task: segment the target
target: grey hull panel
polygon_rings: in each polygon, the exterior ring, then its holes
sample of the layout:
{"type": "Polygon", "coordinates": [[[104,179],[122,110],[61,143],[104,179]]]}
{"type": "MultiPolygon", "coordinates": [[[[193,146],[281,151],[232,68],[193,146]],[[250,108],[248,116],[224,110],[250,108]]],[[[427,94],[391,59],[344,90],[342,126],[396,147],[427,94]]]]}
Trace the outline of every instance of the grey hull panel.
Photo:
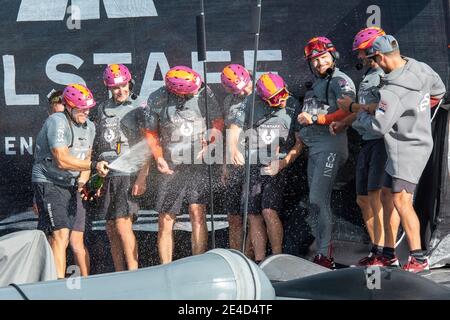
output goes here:
{"type": "MultiPolygon", "coordinates": [[[[260,268],[237,251],[221,249],[215,249],[204,254],[181,259],[170,264],[130,271],[90,276],[85,278],[71,278],[62,280],[42,282],[19,286],[28,299],[32,300],[36,299],[47,300],[59,299],[68,300],[91,299],[172,299],[180,300],[211,299],[233,300],[240,299],[275,299],[275,293],[272,285],[260,268]]],[[[7,287],[0,289],[0,299],[21,299],[25,298],[15,288],[7,287]]]]}

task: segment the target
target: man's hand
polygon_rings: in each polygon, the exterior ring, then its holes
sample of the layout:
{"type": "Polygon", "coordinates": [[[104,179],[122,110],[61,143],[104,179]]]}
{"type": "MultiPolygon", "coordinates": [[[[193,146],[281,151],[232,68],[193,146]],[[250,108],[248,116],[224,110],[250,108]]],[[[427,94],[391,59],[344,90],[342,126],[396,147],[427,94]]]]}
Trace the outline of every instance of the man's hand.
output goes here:
{"type": "Polygon", "coordinates": [[[140,175],[139,175],[136,180],[132,188],[132,196],[141,196],[146,190],[147,183],[146,178],[140,175]]]}
{"type": "Polygon", "coordinates": [[[208,140],[204,138],[202,140],[202,148],[198,154],[197,153],[196,159],[202,159],[207,151],[211,148],[211,151],[215,149],[217,140],[222,138],[222,132],[219,130],[215,128],[210,128],[209,133],[208,140]]]}
{"type": "Polygon", "coordinates": [[[93,197],[89,197],[89,193],[87,189],[86,182],[87,181],[78,180],[77,185],[77,190],[80,194],[82,200],[88,201],[93,200],[93,197]]]}
{"type": "Polygon", "coordinates": [[[338,107],[344,111],[349,112],[350,112],[349,108],[351,103],[353,102],[352,98],[348,97],[350,96],[342,95],[342,98],[338,98],[337,101],[338,107]]]}
{"type": "Polygon", "coordinates": [[[301,112],[298,116],[297,121],[302,125],[309,125],[313,124],[312,117],[309,113],[305,112],[301,112]]]}
{"type": "Polygon", "coordinates": [[[105,177],[108,173],[109,171],[108,162],[104,161],[98,161],[96,165],[96,169],[100,177],[105,177]]]}
{"type": "Polygon", "coordinates": [[[98,198],[101,196],[103,187],[101,187],[97,190],[96,190],[95,194],[90,194],[85,181],[80,181],[79,179],[78,183],[78,187],[77,189],[80,194],[81,199],[85,201],[91,201],[95,199],[93,198],[98,198]]]}
{"type": "Polygon", "coordinates": [[[262,167],[261,174],[264,175],[274,176],[276,175],[282,170],[284,169],[286,165],[284,161],[285,160],[273,160],[275,161],[271,161],[269,165],[263,168],[262,167]]]}
{"type": "Polygon", "coordinates": [[[231,160],[233,165],[241,166],[245,164],[245,159],[241,152],[236,148],[237,149],[232,150],[231,153],[231,160]]]}
{"type": "Polygon", "coordinates": [[[196,157],[197,160],[202,159],[204,155],[208,149],[209,146],[206,140],[207,139],[202,139],[201,144],[202,142],[202,148],[199,152],[196,157]]]}
{"type": "Polygon", "coordinates": [[[170,175],[174,173],[173,170],[170,169],[167,163],[163,157],[158,157],[160,158],[156,159],[157,167],[160,172],[164,174],[168,174],[170,175]]]}
{"type": "Polygon", "coordinates": [[[329,129],[330,133],[334,136],[339,133],[343,131],[348,126],[342,121],[334,121],[329,125],[329,129]]]}

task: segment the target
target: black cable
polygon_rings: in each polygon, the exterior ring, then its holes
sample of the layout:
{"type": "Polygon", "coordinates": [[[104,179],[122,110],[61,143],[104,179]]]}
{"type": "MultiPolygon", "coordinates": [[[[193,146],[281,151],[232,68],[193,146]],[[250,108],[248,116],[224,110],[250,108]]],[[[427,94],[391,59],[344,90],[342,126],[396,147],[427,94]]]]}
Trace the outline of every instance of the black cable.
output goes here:
{"type": "MultiPolygon", "coordinates": [[[[207,131],[208,135],[207,140],[209,143],[210,125],[210,120],[208,106],[208,91],[207,78],[206,39],[205,18],[204,5],[204,1],[202,0],[200,1],[201,9],[201,14],[196,17],[197,33],[197,42],[198,60],[203,61],[204,77],[204,92],[206,119],[206,123],[207,131]]],[[[214,197],[212,185],[212,175],[213,175],[211,159],[208,164],[209,185],[210,193],[209,208],[211,220],[211,230],[212,246],[213,250],[216,247],[215,242],[214,214],[214,197]]]]}
{"type": "Polygon", "coordinates": [[[30,300],[18,285],[14,283],[10,283],[9,286],[13,287],[19,294],[24,300],[30,300]]]}
{"type": "MultiPolygon", "coordinates": [[[[246,157],[245,170],[244,197],[243,227],[242,253],[245,254],[245,250],[247,233],[248,207],[249,198],[250,178],[250,143],[246,143],[246,148],[245,153],[246,157]]],[[[259,43],[260,28],[261,22],[261,0],[257,0],[257,6],[254,8],[257,9],[253,12],[252,19],[254,22],[253,27],[255,34],[254,54],[253,65],[253,78],[256,82],[257,56],[259,43]]],[[[255,97],[255,93],[256,83],[252,86],[252,102],[250,110],[249,118],[249,122],[250,126],[253,126],[254,117],[255,97]]],[[[253,130],[250,130],[249,134],[247,137],[247,141],[252,142],[253,130]]]]}

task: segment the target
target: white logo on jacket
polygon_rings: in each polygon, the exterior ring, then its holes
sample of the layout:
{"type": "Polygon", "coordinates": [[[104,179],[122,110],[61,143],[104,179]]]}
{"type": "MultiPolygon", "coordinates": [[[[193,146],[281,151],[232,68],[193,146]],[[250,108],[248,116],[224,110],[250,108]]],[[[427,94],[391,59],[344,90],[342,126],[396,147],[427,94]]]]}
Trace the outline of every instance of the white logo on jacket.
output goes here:
{"type": "Polygon", "coordinates": [[[430,93],[426,93],[420,102],[418,108],[417,112],[423,112],[427,110],[427,108],[430,108],[430,93]]]}
{"type": "Polygon", "coordinates": [[[110,143],[115,137],[115,132],[109,128],[105,130],[104,134],[104,138],[106,142],[110,143]]]}
{"type": "Polygon", "coordinates": [[[274,140],[276,136],[275,132],[272,130],[262,130],[261,133],[261,137],[263,142],[268,145],[269,144],[271,144],[274,140]]]}
{"type": "Polygon", "coordinates": [[[64,140],[65,129],[62,125],[62,127],[58,127],[57,132],[57,141],[58,143],[62,143],[64,140]]]}
{"type": "Polygon", "coordinates": [[[184,136],[191,136],[193,132],[193,125],[190,123],[183,123],[180,128],[180,133],[184,136]]]}

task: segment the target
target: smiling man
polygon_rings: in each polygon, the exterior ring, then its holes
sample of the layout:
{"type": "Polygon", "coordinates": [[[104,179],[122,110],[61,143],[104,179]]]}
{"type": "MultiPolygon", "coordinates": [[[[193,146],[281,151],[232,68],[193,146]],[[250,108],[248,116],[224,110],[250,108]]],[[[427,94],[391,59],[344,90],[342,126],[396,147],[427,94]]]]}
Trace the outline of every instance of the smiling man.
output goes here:
{"type": "Polygon", "coordinates": [[[68,246],[71,231],[80,227],[84,230],[85,212],[80,196],[77,192],[81,192],[90,174],[91,169],[96,168],[100,175],[105,175],[104,162],[91,162],[91,153],[95,132],[94,125],[88,119],[89,110],[96,104],[89,89],[79,84],[73,84],[66,87],[62,95],[62,102],[65,107],[64,112],[57,112],[48,117],[37,137],[36,144],[35,160],[32,171],[32,178],[34,194],[39,216],[38,228],[47,234],[54,256],[58,278],[64,278],[66,267],[66,250],[68,246]]]}
{"type": "MultiPolygon", "coordinates": [[[[101,103],[92,114],[92,120],[96,126],[97,134],[93,147],[94,159],[112,162],[127,151],[135,144],[142,140],[142,128],[139,115],[142,108],[138,106],[136,97],[132,91],[133,82],[131,74],[127,67],[121,64],[111,64],[106,67],[103,74],[103,80],[104,84],[111,94],[111,98],[101,103]]],[[[148,173],[148,165],[144,165],[137,176],[122,172],[111,170],[105,180],[99,200],[99,208],[100,214],[104,215],[107,222],[106,228],[108,237],[110,241],[113,261],[116,271],[133,270],[138,268],[138,251],[137,242],[132,229],[132,224],[136,220],[139,207],[136,197],[142,195],[146,189],[146,180],[148,173]]]]}
{"type": "Polygon", "coordinates": [[[378,64],[386,74],[382,81],[383,85],[379,91],[379,102],[374,114],[364,113],[365,118],[360,118],[361,124],[370,130],[384,136],[388,159],[386,164],[383,190],[392,200],[400,218],[395,219],[396,225],[390,223],[397,213],[386,209],[386,202],[383,201],[386,223],[385,228],[386,240],[382,258],[383,265],[398,263],[394,247],[393,234],[397,231],[400,220],[405,230],[410,251],[410,255],[407,264],[403,266],[404,270],[416,273],[427,271],[429,267],[428,260],[421,248],[420,233],[420,224],[413,206],[413,194],[433,149],[433,140],[431,132],[430,107],[436,104],[444,95],[447,89],[439,76],[431,67],[424,63],[401,55],[398,42],[392,35],[385,35],[376,39],[371,48],[365,53],[378,64]]]}
{"type": "Polygon", "coordinates": [[[316,79],[310,91],[305,94],[302,112],[298,115],[298,121],[300,125],[300,137],[304,144],[309,147],[308,169],[308,181],[310,189],[309,198],[309,210],[313,223],[313,228],[318,246],[318,252],[314,259],[314,263],[330,268],[334,267],[331,249],[332,215],[330,203],[332,190],[339,169],[345,162],[348,156],[347,135],[345,130],[333,136],[329,131],[329,125],[334,121],[338,121],[347,117],[350,113],[340,110],[337,105],[337,99],[345,95],[355,98],[355,87],[351,79],[336,67],[336,62],[338,54],[334,45],[327,37],[313,37],[304,48],[304,56],[310,68],[316,79]]]}

